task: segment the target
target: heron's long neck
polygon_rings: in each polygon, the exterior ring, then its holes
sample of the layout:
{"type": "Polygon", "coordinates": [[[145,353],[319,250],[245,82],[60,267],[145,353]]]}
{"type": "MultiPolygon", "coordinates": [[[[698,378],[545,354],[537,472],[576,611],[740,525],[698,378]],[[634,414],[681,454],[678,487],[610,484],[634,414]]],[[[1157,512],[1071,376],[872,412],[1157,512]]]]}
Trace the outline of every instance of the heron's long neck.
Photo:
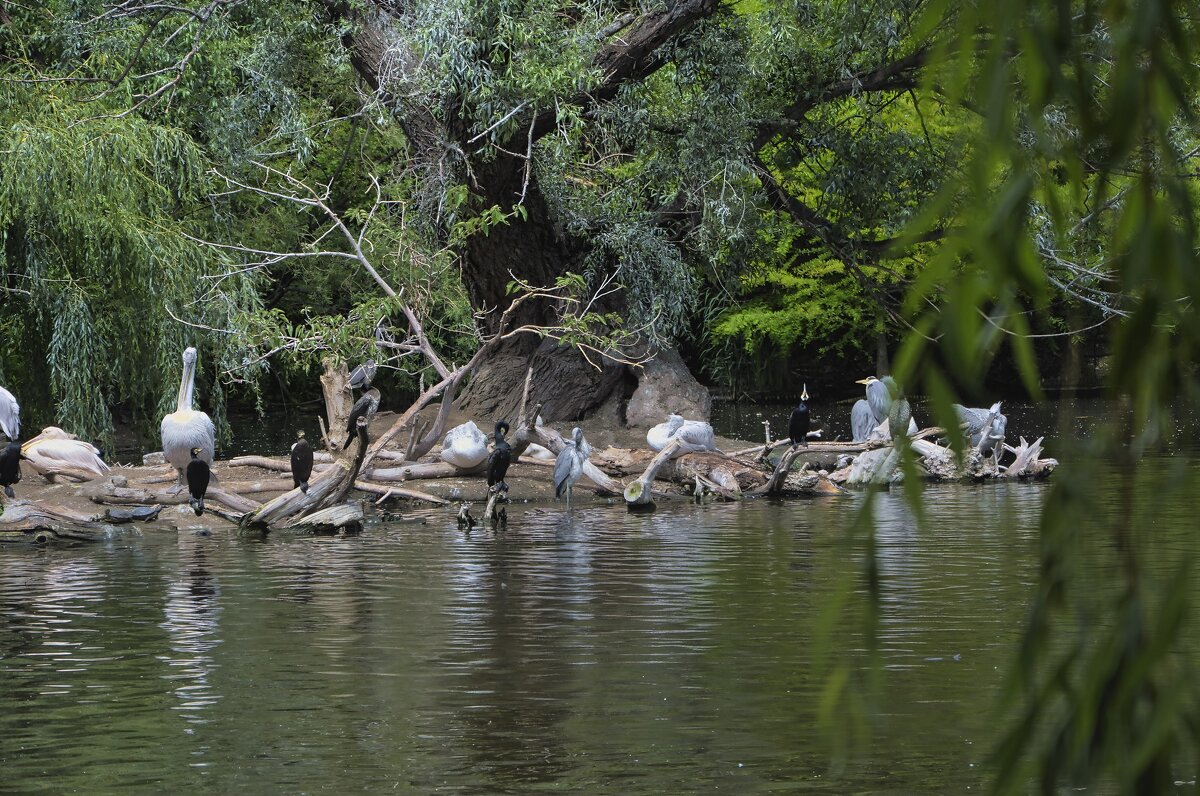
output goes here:
{"type": "Polygon", "coordinates": [[[178,395],[177,411],[191,410],[194,384],[195,362],[185,362],[183,372],[181,383],[178,395]]]}

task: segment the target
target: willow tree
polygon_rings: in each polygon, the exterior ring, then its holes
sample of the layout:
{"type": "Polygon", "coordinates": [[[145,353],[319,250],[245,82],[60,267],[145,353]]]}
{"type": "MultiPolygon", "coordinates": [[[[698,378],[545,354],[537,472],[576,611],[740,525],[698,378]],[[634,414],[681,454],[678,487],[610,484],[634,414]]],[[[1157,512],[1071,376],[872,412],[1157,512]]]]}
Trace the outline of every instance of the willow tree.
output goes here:
{"type": "Polygon", "coordinates": [[[207,160],[185,133],[129,114],[106,114],[95,104],[79,104],[74,85],[5,82],[0,110],[0,234],[4,247],[5,281],[0,298],[5,345],[0,352],[0,380],[21,397],[28,427],[52,421],[88,438],[111,439],[114,406],[122,405],[149,413],[154,420],[173,407],[184,347],[199,344],[208,377],[201,377],[207,406],[222,420],[224,399],[222,383],[210,375],[241,360],[243,353],[235,336],[210,337],[189,324],[223,328],[259,306],[259,280],[251,273],[225,278],[219,261],[188,237],[188,216],[202,211],[201,199],[208,190],[207,160]],[[53,406],[53,413],[37,412],[38,404],[53,406]],[[100,110],[100,118],[80,123],[100,110]]]}

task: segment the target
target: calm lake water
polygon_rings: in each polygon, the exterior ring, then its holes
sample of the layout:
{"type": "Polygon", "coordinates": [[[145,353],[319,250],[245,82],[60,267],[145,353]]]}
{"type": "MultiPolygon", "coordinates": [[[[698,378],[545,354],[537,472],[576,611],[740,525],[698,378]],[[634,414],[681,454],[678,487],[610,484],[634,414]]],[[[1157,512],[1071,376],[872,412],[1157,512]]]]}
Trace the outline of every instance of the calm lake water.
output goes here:
{"type": "MultiPolygon", "coordinates": [[[[879,495],[875,527],[882,578],[879,695],[869,740],[836,757],[816,710],[824,675],[815,639],[829,594],[848,581],[860,595],[864,544],[848,534],[864,496],[719,504],[664,503],[650,515],[595,501],[568,514],[556,505],[513,505],[507,531],[462,533],[448,512],[430,512],[425,524],[371,524],[360,537],[316,538],[281,535],[254,541],[161,532],[80,549],[0,549],[0,792],[493,793],[962,793],[986,788],[1002,677],[1011,663],[1036,573],[1037,523],[1047,484],[990,484],[932,488],[927,494],[928,523],[918,526],[898,494],[879,495]]],[[[1158,572],[1198,550],[1190,503],[1165,505],[1156,516],[1165,551],[1158,572]]],[[[1148,493],[1170,480],[1200,487],[1200,463],[1191,447],[1154,455],[1142,467],[1148,493]]],[[[837,629],[830,662],[863,672],[861,627],[848,619],[837,629]]],[[[1111,564],[1101,555],[1084,563],[1102,583],[1111,564]]],[[[1195,767],[1177,772],[1181,792],[1195,792],[1195,767]]]]}

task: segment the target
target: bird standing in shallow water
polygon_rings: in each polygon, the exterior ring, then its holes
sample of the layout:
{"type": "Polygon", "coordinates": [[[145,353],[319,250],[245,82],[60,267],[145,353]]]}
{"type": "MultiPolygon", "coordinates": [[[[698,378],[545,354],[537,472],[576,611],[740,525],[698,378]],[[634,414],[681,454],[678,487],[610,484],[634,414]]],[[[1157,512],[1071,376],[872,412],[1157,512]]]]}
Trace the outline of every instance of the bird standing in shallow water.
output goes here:
{"type": "Polygon", "coordinates": [[[357,421],[360,417],[364,417],[369,421],[374,415],[378,409],[381,396],[379,390],[375,388],[370,388],[362,395],[354,405],[348,419],[347,430],[347,438],[342,450],[348,448],[357,435],[357,421]]]}
{"type": "Polygon", "coordinates": [[[10,498],[16,498],[12,485],[19,482],[21,477],[20,469],[21,447],[17,442],[10,442],[0,454],[0,486],[3,486],[4,493],[10,498]]]}
{"type": "Polygon", "coordinates": [[[190,497],[189,502],[198,517],[204,513],[204,499],[211,477],[211,472],[208,462],[201,458],[203,452],[201,448],[195,446],[191,451],[191,459],[186,469],[186,478],[190,497]]]}
{"type": "Polygon", "coordinates": [[[200,457],[211,466],[215,448],[215,431],[212,421],[206,413],[192,409],[197,352],[194,347],[188,347],[183,354],[184,368],[178,395],[176,411],[163,418],[160,428],[164,456],[169,463],[176,468],[181,485],[184,480],[184,474],[190,460],[190,453],[193,448],[201,448],[200,457]]]}
{"type": "Polygon", "coordinates": [[[557,456],[554,473],[555,495],[557,500],[565,491],[569,508],[571,506],[572,488],[582,475],[584,463],[587,462],[591,450],[584,438],[582,430],[578,427],[574,427],[572,434],[572,439],[566,443],[565,447],[557,456]]]}
{"type": "Polygon", "coordinates": [[[313,468],[314,453],[312,447],[305,438],[305,432],[302,430],[297,432],[297,440],[291,448],[290,455],[291,470],[294,484],[294,488],[300,488],[303,494],[308,492],[308,481],[313,468]]]}
{"type": "Polygon", "coordinates": [[[20,407],[14,395],[5,388],[0,387],[0,429],[10,441],[16,442],[19,437],[20,425],[20,407]]]}
{"type": "Polygon", "coordinates": [[[810,412],[807,403],[809,399],[805,384],[802,389],[800,401],[794,408],[791,414],[789,422],[789,435],[793,445],[803,445],[807,448],[807,435],[810,428],[810,412]]]}
{"type": "Polygon", "coordinates": [[[512,455],[511,445],[504,438],[510,427],[507,422],[502,420],[495,424],[495,442],[492,450],[488,458],[487,469],[487,482],[490,489],[499,484],[504,489],[508,489],[504,481],[508,469],[511,463],[512,455]]]}

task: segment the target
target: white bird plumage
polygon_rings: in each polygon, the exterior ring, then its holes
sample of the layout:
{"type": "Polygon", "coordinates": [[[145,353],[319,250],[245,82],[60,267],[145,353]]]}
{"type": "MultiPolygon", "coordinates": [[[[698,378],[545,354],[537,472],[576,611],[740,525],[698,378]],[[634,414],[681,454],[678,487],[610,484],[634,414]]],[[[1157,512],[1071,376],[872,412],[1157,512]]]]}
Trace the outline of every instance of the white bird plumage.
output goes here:
{"type": "Polygon", "coordinates": [[[677,414],[669,414],[666,422],[658,424],[650,429],[646,436],[647,443],[654,451],[660,451],[668,445],[672,439],[679,439],[682,443],[682,449],[687,452],[716,450],[715,435],[711,425],[702,421],[688,420],[677,414]]]}
{"type": "Polygon", "coordinates": [[[20,408],[15,396],[4,387],[0,387],[0,429],[10,441],[18,441],[20,429],[20,408]]]}
{"type": "Polygon", "coordinates": [[[39,473],[46,476],[52,476],[65,469],[83,471],[99,477],[111,470],[101,458],[99,450],[89,443],[79,439],[58,427],[46,427],[40,434],[22,444],[22,453],[32,468],[39,473]]]}
{"type": "Polygon", "coordinates": [[[646,440],[650,448],[655,451],[661,451],[667,445],[678,430],[684,425],[685,421],[682,416],[675,414],[669,414],[666,422],[655,425],[647,431],[646,440]]]}
{"type": "Polygon", "coordinates": [[[469,469],[481,465],[488,455],[487,438],[473,421],[468,421],[449,430],[445,435],[439,455],[442,460],[458,468],[469,469]]]}
{"type": "Polygon", "coordinates": [[[183,372],[179,391],[176,411],[163,417],[160,428],[164,457],[177,471],[180,485],[182,484],[187,466],[191,459],[191,450],[198,447],[201,451],[200,458],[211,466],[215,449],[215,431],[212,421],[206,413],[192,408],[197,352],[194,347],[188,347],[183,354],[183,372]]]}

